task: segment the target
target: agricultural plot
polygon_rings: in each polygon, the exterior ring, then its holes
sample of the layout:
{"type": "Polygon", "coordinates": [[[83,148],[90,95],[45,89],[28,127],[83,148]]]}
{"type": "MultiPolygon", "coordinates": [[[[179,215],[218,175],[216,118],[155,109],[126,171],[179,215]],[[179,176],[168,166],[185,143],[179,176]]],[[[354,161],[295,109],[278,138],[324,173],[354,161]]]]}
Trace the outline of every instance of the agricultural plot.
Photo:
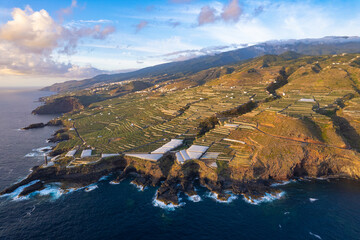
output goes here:
{"type": "MultiPolygon", "coordinates": [[[[230,134],[234,131],[254,132],[257,127],[268,127],[272,124],[271,119],[267,122],[251,122],[264,113],[270,113],[280,117],[291,117],[291,119],[309,119],[323,131],[323,139],[334,138],[327,135],[332,127],[330,117],[316,113],[315,109],[328,107],[348,95],[357,96],[343,106],[343,114],[355,118],[360,117],[359,109],[360,103],[356,90],[358,82],[354,79],[360,77],[360,71],[348,65],[341,65],[341,70],[337,65],[349,62],[355,56],[329,57],[319,58],[319,67],[313,63],[310,57],[299,60],[286,61],[282,60],[277,63],[272,63],[267,67],[263,67],[263,61],[257,60],[234,66],[234,72],[207,81],[202,85],[198,85],[189,78],[182,76],[178,83],[173,78],[166,82],[156,82],[154,86],[142,91],[130,93],[125,95],[94,103],[87,108],[76,113],[64,114],[64,119],[70,118],[80,137],[76,136],[68,141],[59,143],[57,148],[64,149],[64,155],[76,146],[80,149],[77,154],[88,147],[94,149],[99,156],[103,153],[108,154],[149,154],[173,139],[180,139],[191,144],[208,147],[207,152],[216,154],[210,154],[207,158],[226,161],[246,167],[251,164],[252,152],[249,148],[249,143],[244,144],[240,141],[231,141],[230,134]],[[220,116],[218,113],[234,109],[251,100],[258,102],[258,106],[244,117],[232,116],[225,118],[218,119],[222,125],[213,126],[200,134],[200,123],[214,116],[220,116]],[[287,72],[287,83],[276,88],[276,92],[279,98],[271,98],[269,86],[281,78],[280,71],[283,67],[287,72]],[[230,123],[239,126],[229,126],[230,123]]],[[[188,157],[180,154],[184,161],[188,157]]],[[[106,95],[106,89],[100,92],[106,95]]],[[[154,77],[154,82],[160,79],[154,77]]],[[[148,82],[152,79],[143,79],[148,82]]]]}

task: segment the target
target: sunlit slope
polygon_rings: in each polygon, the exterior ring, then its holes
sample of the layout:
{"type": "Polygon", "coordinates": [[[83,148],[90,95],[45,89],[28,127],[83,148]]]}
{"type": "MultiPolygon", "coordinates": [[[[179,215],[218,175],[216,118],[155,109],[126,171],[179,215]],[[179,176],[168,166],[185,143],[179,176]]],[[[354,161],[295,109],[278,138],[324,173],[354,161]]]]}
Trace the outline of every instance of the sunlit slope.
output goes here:
{"type": "MultiPolygon", "coordinates": [[[[351,54],[323,56],[317,57],[301,56],[288,53],[280,56],[264,56],[242,64],[208,69],[191,76],[157,82],[151,82],[150,87],[145,89],[90,104],[86,109],[64,115],[63,119],[66,123],[72,139],[58,144],[57,153],[64,153],[74,147],[81,149],[92,147],[95,154],[91,161],[102,153],[120,153],[127,152],[148,153],[156,149],[173,138],[184,139],[186,144],[182,148],[195,144],[209,147],[209,152],[218,153],[211,159],[200,160],[209,166],[220,167],[220,172],[235,179],[262,178],[269,177],[286,178],[292,175],[303,175],[301,171],[312,171],[311,175],[320,175],[326,172],[315,173],[325,163],[340,173],[359,174],[350,171],[348,166],[357,166],[359,157],[360,104],[358,89],[360,72],[357,63],[358,55],[351,54]],[[75,134],[75,128],[79,135],[75,134]]],[[[70,161],[70,164],[83,164],[86,159],[70,161]]],[[[95,93],[92,89],[88,89],[86,94],[95,93]]],[[[101,93],[106,94],[106,86],[101,93]]],[[[325,166],[323,171],[329,171],[325,166]]]]}

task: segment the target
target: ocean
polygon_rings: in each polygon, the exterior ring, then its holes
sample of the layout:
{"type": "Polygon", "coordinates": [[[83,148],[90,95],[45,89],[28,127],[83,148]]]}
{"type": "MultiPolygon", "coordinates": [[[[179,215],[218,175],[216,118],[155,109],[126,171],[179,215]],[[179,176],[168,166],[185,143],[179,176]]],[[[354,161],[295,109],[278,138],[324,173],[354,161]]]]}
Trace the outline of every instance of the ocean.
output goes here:
{"type": "MultiPolygon", "coordinates": [[[[296,181],[276,186],[285,193],[278,199],[267,197],[256,205],[246,202],[242,196],[233,196],[230,202],[224,203],[216,201],[205,188],[197,186],[201,200],[197,202],[181,194],[181,206],[176,208],[161,208],[154,199],[157,188],[148,187],[143,192],[130,183],[130,179],[115,185],[110,183],[112,175],[103,178],[97,183],[86,189],[81,189],[65,194],[55,185],[49,186],[41,192],[19,200],[14,194],[0,197],[0,239],[158,239],[192,239],[196,240],[207,239],[347,239],[360,239],[360,182],[345,180],[316,180],[296,181]]],[[[58,128],[50,127],[25,131],[19,129],[32,123],[46,122],[56,116],[33,116],[30,112],[40,104],[37,100],[39,97],[51,94],[50,92],[41,92],[34,89],[0,89],[0,188],[2,189],[27,176],[31,167],[43,163],[43,153],[40,148],[51,146],[45,141],[58,128]]]]}

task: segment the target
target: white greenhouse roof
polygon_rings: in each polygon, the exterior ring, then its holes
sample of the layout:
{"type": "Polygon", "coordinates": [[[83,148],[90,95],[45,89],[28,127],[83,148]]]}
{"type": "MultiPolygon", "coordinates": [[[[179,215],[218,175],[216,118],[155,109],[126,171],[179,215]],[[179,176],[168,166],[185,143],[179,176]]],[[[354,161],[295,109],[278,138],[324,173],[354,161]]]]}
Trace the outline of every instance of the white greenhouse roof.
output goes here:
{"type": "Polygon", "coordinates": [[[88,157],[90,157],[92,154],[92,150],[90,149],[86,149],[88,150],[83,150],[81,154],[81,158],[88,157]]]}
{"type": "Polygon", "coordinates": [[[154,161],[158,161],[163,155],[164,154],[146,154],[135,153],[131,154],[126,154],[126,156],[134,157],[146,160],[154,161]]]}

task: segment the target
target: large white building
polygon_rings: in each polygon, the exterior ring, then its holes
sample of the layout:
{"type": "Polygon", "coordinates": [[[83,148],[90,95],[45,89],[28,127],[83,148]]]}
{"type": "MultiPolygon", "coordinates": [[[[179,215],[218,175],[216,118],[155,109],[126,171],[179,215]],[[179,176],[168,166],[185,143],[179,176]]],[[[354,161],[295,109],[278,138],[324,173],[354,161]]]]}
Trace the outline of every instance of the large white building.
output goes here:
{"type": "Polygon", "coordinates": [[[86,149],[88,150],[83,150],[81,154],[81,158],[88,157],[90,157],[92,154],[92,150],[90,149],[86,149]]]}

